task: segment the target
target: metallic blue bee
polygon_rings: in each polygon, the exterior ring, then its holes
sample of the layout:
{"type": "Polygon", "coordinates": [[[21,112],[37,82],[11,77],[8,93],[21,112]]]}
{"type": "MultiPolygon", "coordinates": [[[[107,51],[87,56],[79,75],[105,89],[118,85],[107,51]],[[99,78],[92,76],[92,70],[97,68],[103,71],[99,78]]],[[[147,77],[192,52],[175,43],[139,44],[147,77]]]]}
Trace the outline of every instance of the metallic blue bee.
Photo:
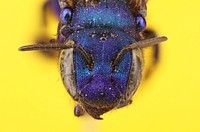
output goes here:
{"type": "MultiPolygon", "coordinates": [[[[146,23],[145,19],[146,13],[146,6],[147,0],[57,0],[52,0],[48,2],[55,8],[60,20],[59,19],[57,38],[56,40],[47,44],[37,44],[24,46],[18,49],[21,51],[37,50],[48,51],[60,50],[60,69],[63,82],[67,90],[74,100],[78,102],[78,104],[75,108],[74,112],[76,116],[80,116],[85,111],[95,119],[103,119],[99,116],[115,108],[121,108],[131,103],[131,99],[138,87],[142,78],[143,64],[143,57],[142,48],[153,46],[157,47],[157,44],[166,40],[166,37],[158,37],[152,36],[152,32],[145,30],[146,23]]],[[[156,49],[155,56],[157,56],[158,51],[156,49]]]]}

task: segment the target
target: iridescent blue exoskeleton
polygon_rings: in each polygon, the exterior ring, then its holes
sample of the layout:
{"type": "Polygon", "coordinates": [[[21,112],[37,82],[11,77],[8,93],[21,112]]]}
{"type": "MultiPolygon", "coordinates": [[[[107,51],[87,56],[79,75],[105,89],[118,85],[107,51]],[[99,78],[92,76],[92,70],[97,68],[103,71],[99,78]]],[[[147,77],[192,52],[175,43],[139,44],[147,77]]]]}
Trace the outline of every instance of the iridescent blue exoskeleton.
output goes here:
{"type": "Polygon", "coordinates": [[[43,50],[45,51],[60,50],[60,69],[63,82],[67,90],[74,100],[78,102],[78,104],[75,108],[75,115],[79,116],[83,114],[82,112],[85,111],[90,115],[96,119],[103,119],[99,116],[115,108],[119,108],[127,105],[131,103],[131,99],[138,87],[142,78],[143,64],[143,59],[142,48],[155,45],[166,40],[166,37],[155,37],[151,38],[144,34],[144,31],[146,24],[145,18],[146,14],[146,4],[147,0],[57,0],[59,1],[51,0],[50,3],[54,3],[54,7],[59,15],[59,19],[57,38],[54,43],[44,44],[35,44],[21,47],[19,50],[23,51],[34,50],[43,50]]]}

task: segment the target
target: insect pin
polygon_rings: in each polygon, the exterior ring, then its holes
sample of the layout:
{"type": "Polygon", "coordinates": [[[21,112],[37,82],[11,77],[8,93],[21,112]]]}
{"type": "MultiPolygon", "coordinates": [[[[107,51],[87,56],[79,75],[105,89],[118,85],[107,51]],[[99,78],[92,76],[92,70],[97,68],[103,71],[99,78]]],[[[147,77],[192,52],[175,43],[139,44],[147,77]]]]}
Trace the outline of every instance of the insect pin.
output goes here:
{"type": "Polygon", "coordinates": [[[138,87],[142,78],[143,64],[143,57],[142,48],[153,46],[168,39],[165,37],[149,37],[149,34],[144,34],[146,25],[145,17],[146,15],[146,6],[147,0],[58,0],[57,2],[60,7],[60,12],[58,28],[57,39],[53,44],[37,44],[24,46],[19,48],[20,51],[40,50],[43,51],[60,51],[60,71],[63,83],[68,92],[74,100],[78,102],[78,104],[74,110],[74,114],[77,116],[83,115],[84,111],[96,119],[103,119],[99,116],[115,108],[121,108],[131,103],[131,99],[138,87]]]}

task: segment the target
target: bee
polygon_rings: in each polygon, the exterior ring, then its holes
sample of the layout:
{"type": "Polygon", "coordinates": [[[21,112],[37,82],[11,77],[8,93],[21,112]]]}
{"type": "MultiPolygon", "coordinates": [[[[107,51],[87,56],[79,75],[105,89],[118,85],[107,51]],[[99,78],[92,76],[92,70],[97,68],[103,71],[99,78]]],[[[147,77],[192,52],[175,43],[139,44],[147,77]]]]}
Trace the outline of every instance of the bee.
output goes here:
{"type": "Polygon", "coordinates": [[[120,108],[129,105],[132,101],[132,97],[138,88],[142,78],[143,67],[144,63],[142,49],[151,46],[155,46],[159,43],[167,40],[166,36],[157,37],[146,30],[146,22],[145,18],[146,14],[146,6],[147,0],[57,0],[59,1],[52,0],[49,2],[59,5],[56,12],[59,12],[59,22],[58,26],[57,39],[46,44],[37,44],[24,46],[19,48],[20,51],[40,50],[41,51],[60,51],[60,61],[59,59],[61,77],[64,85],[70,95],[78,104],[73,111],[76,116],[81,116],[86,112],[94,118],[97,119],[102,119],[101,115],[115,108],[120,108]]]}

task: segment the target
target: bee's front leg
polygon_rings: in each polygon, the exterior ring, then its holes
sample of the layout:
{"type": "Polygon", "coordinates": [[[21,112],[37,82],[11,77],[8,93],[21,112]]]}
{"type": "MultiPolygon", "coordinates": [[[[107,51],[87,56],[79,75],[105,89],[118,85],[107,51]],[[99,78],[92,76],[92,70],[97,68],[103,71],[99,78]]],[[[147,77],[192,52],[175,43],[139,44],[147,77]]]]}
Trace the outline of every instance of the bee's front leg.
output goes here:
{"type": "MultiPolygon", "coordinates": [[[[47,0],[44,4],[42,8],[42,13],[41,24],[41,28],[39,29],[42,29],[39,34],[39,35],[36,36],[35,41],[36,43],[41,44],[53,44],[58,43],[57,39],[56,37],[52,39],[52,37],[50,37],[47,28],[48,30],[48,22],[50,21],[46,21],[49,19],[47,19],[49,15],[47,14],[52,13],[50,17],[52,17],[59,18],[60,12],[60,8],[58,2],[58,0],[47,0]]],[[[42,51],[41,53],[50,57],[54,57],[53,56],[57,57],[57,53],[50,51],[42,51]]],[[[59,35],[58,33],[57,36],[59,35]]]]}
{"type": "MultiPolygon", "coordinates": [[[[149,66],[145,75],[144,78],[148,78],[151,74],[153,71],[155,67],[158,63],[160,58],[160,48],[159,44],[154,45],[152,46],[153,54],[151,56],[151,61],[152,61],[150,66],[149,66]]],[[[143,31],[143,35],[145,39],[153,38],[157,36],[155,32],[152,30],[147,30],[149,29],[143,31]]]]}
{"type": "Polygon", "coordinates": [[[52,11],[54,14],[55,15],[59,18],[61,9],[60,8],[58,1],[59,0],[48,0],[44,3],[43,8],[43,13],[42,17],[43,21],[43,25],[46,26],[47,24],[47,13],[48,11],[52,11]]]}

